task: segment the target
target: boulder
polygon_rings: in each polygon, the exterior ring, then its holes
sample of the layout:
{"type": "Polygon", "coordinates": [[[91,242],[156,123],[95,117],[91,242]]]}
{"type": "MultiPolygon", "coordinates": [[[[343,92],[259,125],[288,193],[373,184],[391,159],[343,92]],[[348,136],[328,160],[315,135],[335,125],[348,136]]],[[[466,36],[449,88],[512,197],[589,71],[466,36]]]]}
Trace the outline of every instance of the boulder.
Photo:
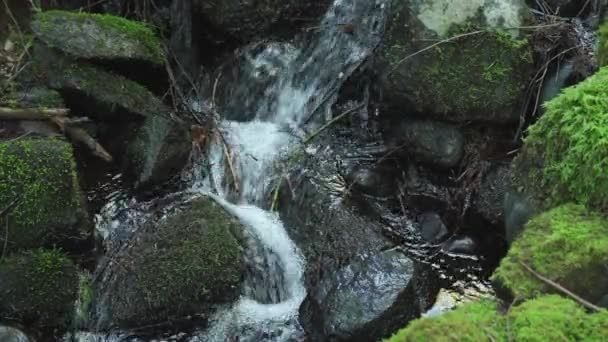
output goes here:
{"type": "Polygon", "coordinates": [[[448,168],[456,166],[460,161],[463,155],[464,149],[464,135],[462,131],[455,126],[436,121],[409,119],[403,119],[396,123],[391,124],[386,133],[387,144],[392,148],[403,152],[425,163],[440,167],[448,168]]]}
{"type": "Polygon", "coordinates": [[[275,185],[270,189],[276,189],[276,207],[291,239],[297,244],[306,259],[305,280],[308,296],[300,309],[300,322],[314,341],[356,339],[359,334],[363,340],[374,340],[387,335],[393,329],[420,314],[424,307],[431,305],[436,291],[432,277],[421,264],[395,252],[384,252],[393,246],[392,242],[383,235],[383,224],[364,214],[356,201],[351,201],[352,190],[346,180],[344,166],[352,160],[364,159],[364,148],[349,138],[338,135],[334,132],[325,132],[316,138],[313,146],[308,146],[305,150],[299,147],[285,158],[281,165],[283,176],[279,188],[275,185]]]}
{"type": "Polygon", "coordinates": [[[17,320],[29,327],[46,328],[56,327],[61,328],[67,327],[73,310],[78,291],[78,276],[77,269],[67,256],[59,250],[50,250],[38,249],[24,252],[0,259],[0,319],[8,319],[17,320]]]}
{"type": "Polygon", "coordinates": [[[584,309],[573,301],[558,296],[551,295],[540,297],[523,303],[510,309],[506,314],[499,314],[496,303],[487,300],[464,305],[453,311],[437,317],[418,319],[384,342],[427,341],[506,341],[510,340],[519,341],[553,340],[570,341],[594,341],[604,339],[608,331],[608,311],[591,314],[586,313],[584,309]]]}
{"type": "Polygon", "coordinates": [[[307,300],[301,308],[302,316],[306,317],[314,313],[313,321],[320,321],[320,325],[306,326],[310,337],[315,341],[330,340],[369,341],[375,340],[407,322],[418,317],[419,311],[425,309],[419,301],[417,289],[421,284],[416,284],[420,271],[416,263],[399,251],[392,250],[357,259],[321,281],[315,291],[309,295],[307,300]]]}
{"type": "Polygon", "coordinates": [[[3,233],[1,241],[5,242],[9,252],[20,249],[54,244],[71,245],[77,242],[81,243],[92,236],[92,225],[86,209],[84,196],[81,191],[72,148],[70,144],[62,140],[54,138],[39,139],[31,138],[24,138],[16,140],[0,143],[0,208],[8,208],[6,214],[0,218],[0,224],[4,227],[8,224],[8,241],[3,233]]]}
{"type": "Polygon", "coordinates": [[[520,263],[524,263],[538,273],[553,280],[578,295],[592,302],[599,301],[608,287],[608,274],[604,266],[608,263],[608,219],[580,205],[566,204],[539,215],[528,222],[522,234],[515,241],[492,278],[510,289],[514,296],[520,298],[531,298],[547,292],[557,291],[537,278],[520,263]]]}
{"type": "Polygon", "coordinates": [[[147,326],[165,322],[184,321],[191,315],[205,320],[218,305],[231,303],[239,296],[243,267],[241,244],[242,228],[239,222],[211,199],[206,197],[198,197],[164,214],[162,219],[149,221],[141,227],[123,244],[118,247],[99,265],[96,277],[100,279],[94,286],[94,303],[97,312],[96,329],[105,330],[115,326],[125,328],[147,326]]]}
{"type": "Polygon", "coordinates": [[[296,0],[264,0],[260,1],[242,0],[209,1],[205,0],[193,0],[195,11],[214,28],[220,30],[241,41],[249,41],[257,37],[274,34],[287,28],[285,33],[294,33],[300,23],[293,18],[313,18],[324,13],[331,1],[327,0],[300,1],[296,0]]]}
{"type": "Polygon", "coordinates": [[[187,162],[192,145],[190,133],[186,124],[177,118],[167,118],[159,116],[152,116],[147,118],[130,142],[127,151],[127,161],[130,172],[135,176],[135,182],[137,187],[164,182],[180,172],[187,162]]]}
{"type": "Polygon", "coordinates": [[[478,0],[472,1],[430,0],[397,0],[394,4],[394,14],[385,38],[385,45],[380,54],[386,65],[382,85],[388,112],[403,112],[404,107],[429,116],[452,121],[480,121],[496,123],[515,122],[519,120],[522,99],[533,70],[532,52],[527,39],[515,28],[526,24],[526,14],[528,9],[523,0],[478,0]],[[443,43],[436,42],[447,39],[452,41],[443,43]]]}
{"type": "Polygon", "coordinates": [[[116,16],[101,14],[94,14],[83,12],[74,12],[55,10],[38,12],[30,25],[37,38],[50,47],[60,50],[64,53],[80,59],[92,59],[110,61],[132,61],[145,62],[159,66],[164,65],[164,56],[159,39],[150,27],[143,23],[129,20],[116,16]]]}

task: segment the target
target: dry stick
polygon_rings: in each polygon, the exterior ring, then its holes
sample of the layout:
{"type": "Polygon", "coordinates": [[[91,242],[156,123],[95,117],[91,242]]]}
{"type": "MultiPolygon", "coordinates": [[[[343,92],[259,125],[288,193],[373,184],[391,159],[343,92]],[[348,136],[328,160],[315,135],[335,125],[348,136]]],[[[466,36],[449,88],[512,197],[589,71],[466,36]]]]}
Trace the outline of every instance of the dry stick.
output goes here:
{"type": "Polygon", "coordinates": [[[352,113],[355,111],[364,107],[364,104],[361,104],[348,110],[337,116],[328,122],[307,138],[303,141],[304,145],[308,143],[318,135],[326,129],[347,115],[352,113]]]}
{"type": "Polygon", "coordinates": [[[234,167],[232,160],[232,154],[228,144],[221,131],[218,127],[216,130],[222,142],[223,147],[225,155],[233,180],[234,187],[236,192],[240,194],[239,178],[234,167]]]}
{"type": "Polygon", "coordinates": [[[584,299],[550,279],[545,277],[534,270],[530,266],[520,261],[518,262],[529,272],[537,278],[543,282],[551,286],[557,290],[570,297],[576,301],[583,306],[593,311],[602,311],[603,309],[591,303],[584,299]]]}
{"type": "Polygon", "coordinates": [[[450,42],[458,39],[487,32],[488,31],[482,30],[461,34],[445,39],[438,42],[430,45],[407,56],[398,61],[393,68],[389,71],[388,75],[392,74],[401,64],[407,60],[442,44],[450,42]]]}
{"type": "Polygon", "coordinates": [[[54,117],[66,117],[69,113],[69,109],[63,108],[49,108],[45,109],[41,108],[18,108],[0,107],[0,120],[47,120],[54,117]]]}

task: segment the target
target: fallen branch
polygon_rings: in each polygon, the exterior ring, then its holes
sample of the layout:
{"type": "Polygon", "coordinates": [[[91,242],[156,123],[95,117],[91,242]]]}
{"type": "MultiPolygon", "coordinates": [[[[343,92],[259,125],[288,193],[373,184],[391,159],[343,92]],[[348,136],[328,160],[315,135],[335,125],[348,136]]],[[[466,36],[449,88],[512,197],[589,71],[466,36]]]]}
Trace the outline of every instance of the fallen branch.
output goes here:
{"type": "Polygon", "coordinates": [[[523,262],[519,261],[522,267],[523,267],[534,276],[541,281],[552,287],[562,293],[568,296],[583,306],[593,311],[602,311],[603,309],[591,303],[567,289],[550,279],[545,277],[537,272],[529,266],[523,262]]]}
{"type": "Polygon", "coordinates": [[[67,116],[69,113],[69,109],[65,108],[16,108],[0,107],[0,120],[47,120],[50,118],[60,116],[67,116]]]}
{"type": "Polygon", "coordinates": [[[111,162],[113,159],[111,155],[93,138],[82,128],[70,126],[70,122],[67,118],[59,117],[55,117],[50,120],[57,124],[60,128],[63,131],[74,141],[78,141],[88,147],[94,155],[102,159],[107,162],[111,162]]]}
{"type": "Polygon", "coordinates": [[[348,110],[337,116],[318,129],[316,132],[312,133],[309,137],[305,139],[303,143],[306,144],[308,143],[318,135],[326,129],[347,115],[352,113],[361,108],[364,107],[364,104],[361,104],[357,106],[348,110]]]}

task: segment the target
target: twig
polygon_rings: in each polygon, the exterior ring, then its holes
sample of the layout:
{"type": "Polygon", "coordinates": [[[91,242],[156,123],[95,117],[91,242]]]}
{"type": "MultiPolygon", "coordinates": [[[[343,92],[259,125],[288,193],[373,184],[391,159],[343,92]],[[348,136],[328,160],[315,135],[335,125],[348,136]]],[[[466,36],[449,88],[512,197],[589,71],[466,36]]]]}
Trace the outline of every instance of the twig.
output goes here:
{"type": "Polygon", "coordinates": [[[67,116],[69,113],[69,109],[63,108],[16,108],[0,107],[0,120],[46,120],[53,117],[62,116],[67,116]]]}
{"type": "Polygon", "coordinates": [[[523,262],[519,261],[520,265],[524,268],[538,279],[562,293],[568,296],[576,301],[583,306],[593,311],[602,311],[603,309],[591,303],[567,289],[550,279],[545,277],[537,272],[529,266],[523,262]]]}
{"type": "Polygon", "coordinates": [[[457,35],[451,37],[430,45],[409,55],[406,56],[397,62],[393,68],[389,72],[387,75],[389,75],[396,71],[399,66],[404,62],[409,59],[440,45],[446,43],[462,38],[488,32],[484,30],[479,30],[471,32],[457,35]]]}
{"type": "Polygon", "coordinates": [[[218,84],[220,79],[222,75],[221,70],[215,80],[213,87],[212,96],[212,103],[211,101],[212,107],[215,109],[217,107],[216,102],[216,93],[218,84]]]}
{"type": "Polygon", "coordinates": [[[318,130],[313,133],[302,142],[305,144],[307,144],[318,135],[326,129],[347,115],[348,115],[354,112],[359,109],[363,108],[365,104],[361,104],[348,110],[337,116],[318,129],[318,130]]]}
{"type": "Polygon", "coordinates": [[[101,145],[84,130],[80,128],[71,126],[70,125],[71,122],[66,118],[62,117],[54,117],[50,119],[74,141],[78,141],[88,147],[94,155],[102,159],[107,162],[112,162],[113,158],[101,145]]]}
{"type": "Polygon", "coordinates": [[[278,181],[277,185],[274,190],[273,193],[273,202],[272,200],[270,211],[276,211],[276,208],[278,204],[279,194],[283,176],[281,176],[278,181]]]}

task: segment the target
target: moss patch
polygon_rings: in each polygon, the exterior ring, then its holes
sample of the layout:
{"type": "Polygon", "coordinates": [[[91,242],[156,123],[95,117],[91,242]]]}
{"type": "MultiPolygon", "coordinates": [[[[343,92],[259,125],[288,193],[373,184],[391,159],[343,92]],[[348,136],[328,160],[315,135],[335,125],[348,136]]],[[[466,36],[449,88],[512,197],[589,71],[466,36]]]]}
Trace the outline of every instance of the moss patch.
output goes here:
{"type": "Polygon", "coordinates": [[[21,248],[34,247],[60,241],[72,237],[80,238],[88,236],[90,232],[82,195],[80,191],[72,149],[69,143],[56,139],[22,139],[7,143],[0,143],[0,208],[4,208],[18,198],[16,205],[4,216],[0,220],[0,225],[4,227],[8,219],[9,235],[8,247],[11,251],[21,248]]]}
{"type": "Polygon", "coordinates": [[[24,92],[11,92],[0,96],[0,106],[4,106],[12,108],[61,108],[65,107],[63,99],[57,91],[44,88],[35,88],[24,92]]]}
{"type": "Polygon", "coordinates": [[[164,62],[164,57],[159,39],[150,27],[143,23],[129,20],[115,16],[103,14],[80,13],[54,10],[37,13],[31,27],[38,38],[49,46],[59,49],[66,53],[79,58],[112,59],[134,59],[147,61],[161,66],[164,62]]]}
{"type": "Polygon", "coordinates": [[[41,327],[66,326],[73,309],[73,304],[76,298],[78,289],[78,277],[76,268],[65,254],[58,250],[46,250],[40,249],[26,252],[6,258],[0,260],[0,317],[7,317],[16,318],[31,327],[36,326],[41,327]]]}
{"type": "Polygon", "coordinates": [[[558,296],[550,295],[526,302],[514,308],[506,315],[500,315],[496,310],[496,305],[491,302],[482,302],[465,305],[452,312],[448,313],[436,318],[425,318],[415,321],[385,342],[405,342],[432,341],[443,342],[515,341],[602,341],[608,334],[608,310],[593,314],[588,314],[577,304],[570,300],[558,296]]]}
{"type": "Polygon", "coordinates": [[[598,45],[597,56],[598,62],[600,66],[604,66],[608,64],[608,22],[604,22],[599,28],[598,33],[598,45]]]}
{"type": "Polygon", "coordinates": [[[565,287],[591,301],[599,300],[605,294],[608,287],[608,274],[605,267],[608,263],[608,220],[594,213],[579,205],[567,204],[542,214],[532,219],[527,225],[522,235],[515,242],[495,273],[494,278],[500,281],[512,291],[514,295],[520,298],[530,298],[552,290],[527,271],[519,262],[525,263],[539,273],[558,282],[565,287]]]}
{"type": "Polygon", "coordinates": [[[566,202],[573,202],[586,205],[592,209],[608,212],[608,68],[602,68],[599,72],[578,85],[565,89],[562,94],[546,104],[547,111],[536,124],[531,126],[522,153],[514,160],[514,173],[519,190],[526,191],[539,202],[542,209],[550,208],[566,202]]]}
{"type": "Polygon", "coordinates": [[[208,198],[201,198],[193,201],[190,208],[171,215],[165,220],[156,225],[149,225],[138,235],[134,247],[124,254],[115,257],[125,267],[116,270],[121,273],[117,278],[109,306],[114,322],[124,326],[137,326],[175,318],[181,319],[189,315],[208,312],[213,309],[213,305],[232,301],[238,296],[242,270],[241,248],[239,242],[242,227],[238,221],[226,213],[224,209],[208,198]]]}

